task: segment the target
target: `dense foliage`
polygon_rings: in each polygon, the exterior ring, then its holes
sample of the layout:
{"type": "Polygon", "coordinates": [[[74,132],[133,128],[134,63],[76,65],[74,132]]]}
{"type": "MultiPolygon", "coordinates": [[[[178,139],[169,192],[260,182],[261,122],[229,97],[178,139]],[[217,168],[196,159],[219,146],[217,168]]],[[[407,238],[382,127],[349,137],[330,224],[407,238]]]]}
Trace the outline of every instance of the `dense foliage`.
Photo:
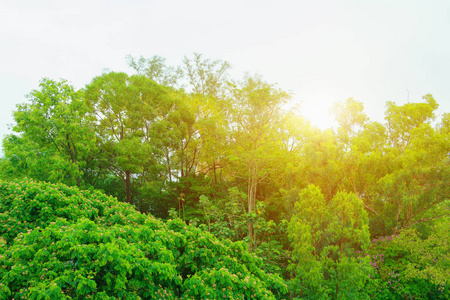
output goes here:
{"type": "Polygon", "coordinates": [[[363,209],[362,201],[353,194],[337,193],[328,204],[318,188],[314,186],[310,186],[301,192],[295,206],[295,212],[289,224],[289,234],[293,250],[292,254],[293,260],[291,267],[296,275],[292,282],[293,290],[303,298],[314,299],[363,299],[366,294],[363,286],[370,273],[370,268],[366,261],[358,259],[354,252],[367,249],[369,241],[368,221],[367,212],[363,209]]]}
{"type": "Polygon", "coordinates": [[[0,183],[0,233],[6,243],[0,256],[0,298],[53,299],[105,299],[117,297],[127,299],[215,299],[219,298],[236,299],[276,299],[286,292],[286,286],[280,277],[261,271],[262,260],[246,251],[246,245],[241,242],[220,241],[211,234],[186,224],[179,219],[172,220],[165,223],[150,216],[138,213],[130,206],[98,192],[80,191],[76,188],[26,180],[0,183]]]}
{"type": "Polygon", "coordinates": [[[56,283],[63,292],[79,297],[78,282],[85,296],[92,292],[92,297],[151,297],[144,291],[170,297],[218,298],[281,297],[315,299],[405,299],[449,298],[448,282],[450,166],[450,114],[436,115],[438,103],[431,95],[425,95],[422,102],[401,104],[386,102],[384,123],[371,121],[364,112],[363,104],[351,98],[335,104],[333,111],[337,124],[335,128],[321,130],[311,125],[289,102],[292,95],[256,76],[246,76],[240,81],[229,77],[229,63],[195,54],[178,66],[167,66],[163,57],[127,58],[136,75],[111,72],[98,75],[85,88],[77,90],[66,81],[43,79],[39,89],[31,92],[26,103],[19,105],[14,113],[14,132],[3,140],[4,158],[0,160],[0,178],[4,180],[1,199],[2,259],[7,261],[2,269],[8,282],[0,286],[3,293],[35,293],[39,290],[57,291],[52,285],[41,289],[37,286],[56,283]],[[35,267],[47,264],[60,268],[74,265],[72,274],[54,273],[35,267]],[[34,277],[22,280],[16,262],[34,277]],[[114,259],[106,261],[96,258],[114,254],[114,259]],[[86,279],[79,281],[72,275],[76,273],[86,279]],[[136,261],[147,268],[138,269],[136,261]]]}
{"type": "Polygon", "coordinates": [[[374,298],[383,299],[450,299],[450,291],[448,287],[450,281],[450,262],[449,258],[450,250],[450,233],[449,220],[441,220],[433,228],[427,239],[421,238],[416,229],[411,229],[404,231],[397,235],[383,237],[373,240],[368,253],[366,253],[371,261],[375,273],[373,278],[368,285],[367,291],[372,294],[374,298]]]}

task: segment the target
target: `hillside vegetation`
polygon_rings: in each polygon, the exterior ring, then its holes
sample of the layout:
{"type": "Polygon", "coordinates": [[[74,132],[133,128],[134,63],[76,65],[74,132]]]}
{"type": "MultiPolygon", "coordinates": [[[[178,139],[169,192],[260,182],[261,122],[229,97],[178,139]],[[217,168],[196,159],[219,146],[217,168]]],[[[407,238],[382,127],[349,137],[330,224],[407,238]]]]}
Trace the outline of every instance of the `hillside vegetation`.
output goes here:
{"type": "Polygon", "coordinates": [[[27,180],[0,183],[0,233],[6,243],[2,247],[0,255],[0,299],[14,298],[19,299],[99,299],[119,298],[126,299],[245,299],[251,297],[255,299],[274,299],[287,291],[287,287],[279,276],[261,271],[262,260],[246,251],[246,244],[240,242],[220,241],[211,234],[186,224],[179,219],[164,222],[138,212],[131,206],[97,192],[80,191],[76,188],[27,180]]]}
{"type": "Polygon", "coordinates": [[[4,158],[0,160],[1,193],[0,197],[1,259],[1,292],[6,299],[40,297],[104,298],[150,298],[311,299],[449,299],[450,157],[450,113],[437,114],[438,102],[431,94],[404,104],[386,101],[384,122],[370,121],[361,102],[351,98],[336,103],[333,109],[336,127],[322,130],[312,126],[291,101],[292,95],[258,76],[245,76],[241,81],[229,77],[229,63],[195,54],[178,66],[168,66],[162,57],[127,59],[135,74],[107,72],[96,77],[82,89],[77,89],[64,80],[42,79],[41,83],[14,112],[13,133],[3,139],[4,158]]]}

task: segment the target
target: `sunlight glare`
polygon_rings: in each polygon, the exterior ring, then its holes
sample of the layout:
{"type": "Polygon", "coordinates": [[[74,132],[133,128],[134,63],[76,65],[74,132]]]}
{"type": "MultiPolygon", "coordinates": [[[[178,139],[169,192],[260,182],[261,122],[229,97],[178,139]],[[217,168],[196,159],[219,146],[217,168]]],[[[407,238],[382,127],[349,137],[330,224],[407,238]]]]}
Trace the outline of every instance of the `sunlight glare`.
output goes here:
{"type": "Polygon", "coordinates": [[[334,117],[331,113],[332,104],[326,101],[311,101],[302,104],[301,109],[302,115],[311,122],[312,125],[321,129],[321,130],[328,129],[334,127],[336,123],[334,117]]]}

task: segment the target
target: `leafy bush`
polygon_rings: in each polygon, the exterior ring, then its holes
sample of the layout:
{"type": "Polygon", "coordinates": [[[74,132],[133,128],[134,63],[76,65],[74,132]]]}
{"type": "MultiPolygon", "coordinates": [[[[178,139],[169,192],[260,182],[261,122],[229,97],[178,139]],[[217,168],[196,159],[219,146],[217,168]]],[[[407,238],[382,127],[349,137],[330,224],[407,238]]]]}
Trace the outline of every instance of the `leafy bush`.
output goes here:
{"type": "Polygon", "coordinates": [[[252,243],[254,253],[264,261],[263,268],[266,272],[281,274],[286,273],[287,258],[290,254],[288,250],[284,249],[280,240],[285,234],[287,222],[282,222],[278,224],[268,218],[267,204],[260,202],[256,203],[256,210],[251,212],[247,212],[247,203],[246,195],[236,187],[228,189],[227,197],[211,200],[202,194],[199,198],[199,206],[203,215],[204,224],[199,225],[221,239],[229,239],[233,241],[242,241],[249,242],[248,236],[248,225],[250,221],[253,224],[254,236],[252,243]]]}
{"type": "Polygon", "coordinates": [[[414,228],[401,231],[399,235],[381,237],[372,241],[368,254],[371,260],[371,264],[375,272],[374,276],[368,283],[366,287],[372,298],[377,299],[450,299],[450,292],[448,285],[450,281],[450,247],[449,243],[450,235],[449,219],[446,218],[435,224],[430,235],[427,239],[422,239],[414,228]]]}
{"type": "Polygon", "coordinates": [[[130,206],[98,192],[88,192],[64,186],[25,180],[0,183],[0,229],[2,248],[0,252],[0,299],[16,298],[39,299],[206,299],[226,298],[231,299],[277,299],[287,292],[286,285],[279,276],[262,271],[262,261],[253,254],[247,252],[245,242],[220,241],[211,234],[187,225],[179,219],[163,222],[152,217],[138,213],[130,206]]]}
{"type": "Polygon", "coordinates": [[[361,200],[353,194],[339,192],[328,203],[318,187],[311,185],[299,192],[298,200],[295,204],[295,212],[290,220],[288,229],[293,249],[292,256],[292,261],[289,268],[293,273],[293,277],[290,282],[293,293],[301,299],[367,299],[368,295],[363,289],[365,281],[369,278],[371,271],[367,259],[355,257],[355,252],[366,248],[369,242],[368,221],[367,213],[364,209],[361,200]]]}

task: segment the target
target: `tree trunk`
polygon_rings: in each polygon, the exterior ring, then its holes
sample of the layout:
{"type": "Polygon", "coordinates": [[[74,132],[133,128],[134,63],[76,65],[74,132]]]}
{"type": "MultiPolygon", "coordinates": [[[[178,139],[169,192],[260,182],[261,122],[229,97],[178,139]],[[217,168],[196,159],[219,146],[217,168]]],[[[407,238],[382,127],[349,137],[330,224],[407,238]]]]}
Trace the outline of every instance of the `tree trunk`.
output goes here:
{"type": "MultiPolygon", "coordinates": [[[[256,196],[257,186],[256,169],[255,167],[251,167],[249,171],[250,171],[248,182],[248,211],[249,213],[255,210],[256,206],[256,196]]],[[[253,245],[255,238],[253,224],[252,220],[248,220],[248,231],[249,243],[248,248],[251,253],[253,246],[253,245]]]]}
{"type": "Polygon", "coordinates": [[[128,171],[125,171],[126,176],[125,180],[126,188],[126,202],[132,204],[131,193],[130,175],[130,171],[126,170],[128,171]]]}
{"type": "Polygon", "coordinates": [[[216,170],[216,163],[214,160],[213,164],[214,178],[214,184],[217,185],[217,181],[216,170]]]}
{"type": "Polygon", "coordinates": [[[167,165],[169,177],[169,182],[172,182],[171,169],[170,163],[170,159],[168,149],[166,153],[167,165]]]}

